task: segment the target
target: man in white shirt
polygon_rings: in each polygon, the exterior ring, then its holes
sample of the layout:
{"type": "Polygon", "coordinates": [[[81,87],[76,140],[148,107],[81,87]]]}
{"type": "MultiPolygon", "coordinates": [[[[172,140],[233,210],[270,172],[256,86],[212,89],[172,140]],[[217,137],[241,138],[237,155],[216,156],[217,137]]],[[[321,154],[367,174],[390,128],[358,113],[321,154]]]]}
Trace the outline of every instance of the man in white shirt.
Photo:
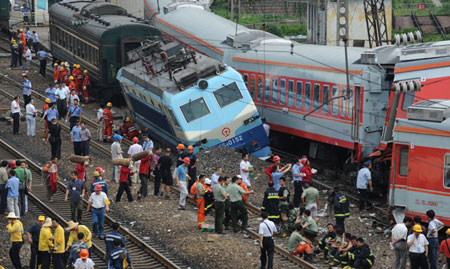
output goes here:
{"type": "MultiPolygon", "coordinates": [[[[121,144],[122,138],[119,134],[115,134],[113,137],[113,141],[114,141],[111,146],[111,155],[113,160],[117,158],[123,158],[122,154],[123,152],[121,148],[121,144]]],[[[120,173],[120,165],[113,165],[113,169],[112,182],[119,183],[120,173]]]]}
{"type": "Polygon", "coordinates": [[[253,172],[253,168],[249,168],[251,165],[249,161],[249,157],[248,153],[243,153],[242,156],[242,160],[240,163],[240,175],[242,178],[242,180],[244,183],[248,188],[251,187],[249,172],[253,172]]]}
{"type": "Polygon", "coordinates": [[[26,106],[26,111],[27,131],[27,136],[35,136],[36,115],[36,112],[37,114],[34,104],[34,100],[35,99],[31,98],[30,103],[29,102],[26,106]]]}
{"type": "Polygon", "coordinates": [[[89,212],[92,206],[92,218],[93,232],[94,236],[98,236],[100,239],[104,239],[104,229],[105,209],[107,213],[109,210],[109,201],[106,194],[102,190],[102,185],[96,185],[94,189],[95,193],[90,196],[88,201],[87,212],[89,212]]]}
{"type": "Polygon", "coordinates": [[[429,210],[425,213],[429,219],[428,229],[427,232],[427,236],[426,236],[429,243],[429,253],[428,257],[430,265],[430,269],[437,269],[438,259],[439,244],[438,233],[444,226],[442,222],[435,218],[435,213],[433,210],[429,210]]]}
{"type": "Polygon", "coordinates": [[[397,223],[392,230],[391,234],[391,243],[394,248],[395,257],[394,262],[394,267],[392,268],[405,269],[406,267],[406,260],[408,251],[408,247],[406,242],[408,231],[408,227],[412,221],[411,217],[406,216],[403,221],[403,223],[397,223]]]}
{"type": "Polygon", "coordinates": [[[68,101],[68,107],[72,107],[71,106],[75,105],[75,101],[76,99],[79,103],[80,101],[79,97],[76,93],[75,90],[72,90],[69,96],[68,101]]]}
{"type": "Polygon", "coordinates": [[[20,111],[20,97],[18,96],[17,95],[11,103],[11,113],[13,120],[13,135],[19,134],[19,129],[20,111]]]}
{"type": "MultiPolygon", "coordinates": [[[[128,153],[128,157],[130,158],[135,154],[143,151],[142,145],[138,144],[139,140],[137,137],[134,137],[132,141],[133,141],[134,144],[133,145],[129,147],[128,153]]],[[[131,178],[132,179],[132,183],[137,183],[138,181],[138,175],[140,163],[141,161],[139,160],[135,162],[134,163],[134,173],[131,178]]]]}
{"type": "Polygon", "coordinates": [[[32,54],[31,50],[29,46],[27,46],[27,49],[25,53],[26,64],[25,67],[27,70],[31,70],[32,54]]]}
{"type": "Polygon", "coordinates": [[[98,126],[97,131],[97,140],[100,141],[103,139],[104,126],[103,115],[104,109],[104,105],[101,105],[101,106],[97,111],[96,117],[96,121],[98,126]]]}
{"type": "Polygon", "coordinates": [[[218,180],[219,178],[222,174],[222,168],[216,168],[215,171],[211,177],[211,187],[213,188],[216,183],[218,183],[218,180]]]}
{"type": "Polygon", "coordinates": [[[262,119],[263,125],[263,127],[265,132],[267,136],[268,137],[269,137],[270,131],[270,124],[269,126],[266,122],[266,119],[264,118],[262,119]]]}
{"type": "Polygon", "coordinates": [[[259,226],[259,240],[261,252],[260,258],[261,264],[261,268],[266,268],[267,261],[268,259],[268,268],[273,268],[273,263],[274,247],[275,247],[273,238],[273,234],[276,230],[276,226],[272,221],[268,220],[268,215],[266,212],[262,212],[261,216],[262,218],[262,222],[259,226]]]}
{"type": "Polygon", "coordinates": [[[427,259],[428,253],[428,247],[429,243],[425,236],[422,233],[422,227],[419,225],[414,225],[413,230],[415,232],[407,237],[407,244],[409,247],[410,264],[415,266],[412,268],[428,269],[428,263],[427,259]]]}
{"type": "Polygon", "coordinates": [[[66,87],[64,83],[61,83],[58,87],[55,93],[55,94],[57,98],[57,103],[58,113],[60,117],[63,117],[67,112],[67,99],[69,94],[69,90],[67,86],[66,87]]]}

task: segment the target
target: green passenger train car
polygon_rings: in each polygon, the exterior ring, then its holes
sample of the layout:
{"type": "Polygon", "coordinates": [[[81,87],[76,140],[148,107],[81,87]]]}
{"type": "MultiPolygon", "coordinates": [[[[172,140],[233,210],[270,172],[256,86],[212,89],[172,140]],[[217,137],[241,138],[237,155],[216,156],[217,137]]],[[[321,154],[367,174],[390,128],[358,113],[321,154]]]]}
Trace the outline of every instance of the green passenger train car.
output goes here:
{"type": "Polygon", "coordinates": [[[0,30],[4,32],[4,31],[8,31],[9,27],[10,11],[11,8],[9,0],[0,0],[0,30]]]}
{"type": "Polygon", "coordinates": [[[139,46],[141,41],[163,35],[160,31],[138,18],[134,17],[121,7],[106,2],[94,1],[65,0],[52,5],[49,9],[50,25],[50,38],[51,52],[54,59],[67,62],[71,65],[80,64],[83,69],[88,69],[93,86],[90,94],[99,102],[110,100],[117,104],[122,101],[122,97],[116,76],[117,72],[127,61],[127,52],[139,46]]]}

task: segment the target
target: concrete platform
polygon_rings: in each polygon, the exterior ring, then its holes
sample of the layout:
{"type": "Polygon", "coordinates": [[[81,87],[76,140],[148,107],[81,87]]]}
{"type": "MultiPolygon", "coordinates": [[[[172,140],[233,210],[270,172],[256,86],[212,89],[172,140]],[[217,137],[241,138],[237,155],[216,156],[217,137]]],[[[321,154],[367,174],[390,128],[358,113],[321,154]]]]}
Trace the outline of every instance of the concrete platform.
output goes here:
{"type": "Polygon", "coordinates": [[[39,41],[42,46],[48,50],[50,49],[50,38],[49,27],[47,26],[37,26],[39,27],[31,26],[24,26],[22,13],[18,11],[12,11],[11,14],[10,23],[11,27],[15,30],[23,28],[25,32],[26,27],[29,27],[31,31],[35,31],[37,32],[39,37],[39,41]]]}

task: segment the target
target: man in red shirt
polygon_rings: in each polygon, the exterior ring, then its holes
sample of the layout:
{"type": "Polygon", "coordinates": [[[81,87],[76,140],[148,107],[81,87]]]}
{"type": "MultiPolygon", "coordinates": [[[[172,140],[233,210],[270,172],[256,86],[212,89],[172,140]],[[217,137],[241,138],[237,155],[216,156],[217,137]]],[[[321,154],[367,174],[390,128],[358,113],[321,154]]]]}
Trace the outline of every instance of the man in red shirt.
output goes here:
{"type": "Polygon", "coordinates": [[[142,196],[143,197],[147,197],[148,190],[147,188],[151,167],[150,159],[152,156],[151,152],[149,154],[140,160],[141,161],[139,167],[139,177],[141,182],[141,186],[138,192],[138,198],[136,199],[140,200],[142,196]]]}
{"type": "Polygon", "coordinates": [[[443,240],[440,245],[440,250],[441,256],[443,263],[443,265],[446,264],[448,269],[450,265],[450,228],[448,228],[446,232],[447,236],[447,239],[443,240]]]}
{"type": "Polygon", "coordinates": [[[112,133],[113,117],[111,112],[112,104],[111,102],[108,102],[106,106],[108,107],[103,110],[104,127],[105,125],[103,136],[103,140],[104,142],[108,141],[108,142],[112,141],[112,133]]]}
{"type": "Polygon", "coordinates": [[[116,196],[116,202],[120,202],[121,198],[122,195],[124,191],[126,192],[127,196],[129,202],[133,202],[133,198],[131,192],[129,184],[130,181],[131,183],[131,175],[133,174],[128,166],[121,166],[119,182],[119,187],[118,192],[116,196]]]}
{"type": "Polygon", "coordinates": [[[86,105],[88,103],[89,95],[90,82],[90,78],[88,74],[88,70],[85,70],[83,71],[84,77],[83,76],[82,86],[83,93],[85,100],[86,105]]]}
{"type": "Polygon", "coordinates": [[[281,166],[280,161],[281,161],[279,156],[277,155],[276,154],[273,158],[273,164],[266,168],[265,173],[267,175],[268,175],[269,182],[271,182],[273,181],[272,176],[272,172],[277,172],[279,171],[281,166]]]}

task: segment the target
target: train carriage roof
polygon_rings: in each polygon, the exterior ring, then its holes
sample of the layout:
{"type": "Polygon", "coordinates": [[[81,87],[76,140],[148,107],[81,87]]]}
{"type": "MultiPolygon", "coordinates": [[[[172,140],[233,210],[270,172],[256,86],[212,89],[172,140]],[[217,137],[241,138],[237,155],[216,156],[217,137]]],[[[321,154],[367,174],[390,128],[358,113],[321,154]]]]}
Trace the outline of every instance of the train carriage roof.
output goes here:
{"type": "Polygon", "coordinates": [[[71,27],[79,27],[80,31],[80,35],[85,34],[95,38],[100,37],[108,31],[121,27],[131,26],[134,27],[143,27],[154,28],[141,22],[137,22],[136,18],[127,16],[127,11],[121,7],[104,2],[99,2],[66,0],[50,6],[49,13],[56,20],[68,26],[72,26],[74,22],[79,24],[71,27]],[[84,20],[85,24],[80,22],[84,20]]]}

